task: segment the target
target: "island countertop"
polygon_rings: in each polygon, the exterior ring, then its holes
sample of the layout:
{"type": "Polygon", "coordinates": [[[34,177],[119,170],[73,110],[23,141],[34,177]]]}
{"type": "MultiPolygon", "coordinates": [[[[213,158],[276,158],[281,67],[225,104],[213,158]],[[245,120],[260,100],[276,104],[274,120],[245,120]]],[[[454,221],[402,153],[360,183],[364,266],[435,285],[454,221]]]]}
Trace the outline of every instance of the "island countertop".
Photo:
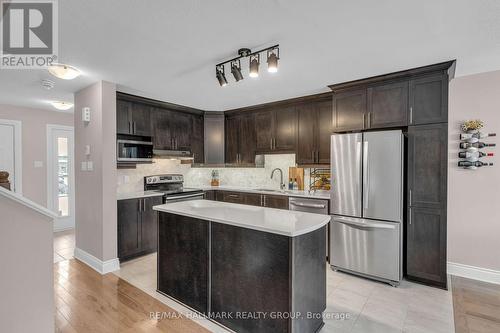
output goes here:
{"type": "Polygon", "coordinates": [[[272,208],[252,206],[239,204],[204,200],[191,200],[154,206],[153,209],[160,212],[164,212],[191,217],[255,230],[293,237],[305,234],[319,229],[327,224],[330,220],[330,216],[296,211],[291,211],[272,208]]]}

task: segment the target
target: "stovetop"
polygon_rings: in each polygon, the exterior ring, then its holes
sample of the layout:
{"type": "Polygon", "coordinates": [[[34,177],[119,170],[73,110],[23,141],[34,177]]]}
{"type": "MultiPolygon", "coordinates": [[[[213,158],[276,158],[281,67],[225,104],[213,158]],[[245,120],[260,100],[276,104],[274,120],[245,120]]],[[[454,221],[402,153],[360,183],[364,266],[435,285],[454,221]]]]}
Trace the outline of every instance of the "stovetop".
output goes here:
{"type": "Polygon", "coordinates": [[[164,193],[165,196],[172,196],[189,194],[196,193],[201,193],[204,191],[202,189],[190,188],[183,187],[183,176],[176,174],[166,174],[164,175],[160,175],[148,176],[144,177],[144,190],[153,190],[159,192],[164,193]]]}

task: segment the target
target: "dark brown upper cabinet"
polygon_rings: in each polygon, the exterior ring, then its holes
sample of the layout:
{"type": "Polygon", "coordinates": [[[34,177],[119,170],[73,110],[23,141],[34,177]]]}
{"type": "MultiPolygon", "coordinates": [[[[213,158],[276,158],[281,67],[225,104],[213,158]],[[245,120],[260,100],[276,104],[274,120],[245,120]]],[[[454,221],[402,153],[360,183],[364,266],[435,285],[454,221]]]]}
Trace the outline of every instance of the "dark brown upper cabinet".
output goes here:
{"type": "Polygon", "coordinates": [[[368,112],[365,118],[366,122],[366,128],[382,128],[407,126],[408,104],[408,93],[409,85],[408,81],[399,82],[379,85],[367,88],[368,100],[368,112]]]}
{"type": "Polygon", "coordinates": [[[367,92],[365,88],[359,89],[336,93],[333,96],[333,130],[336,132],[352,131],[365,129],[366,125],[365,119],[367,111],[367,92]]]}
{"type": "Polygon", "coordinates": [[[438,74],[414,79],[410,81],[410,93],[409,98],[410,102],[409,119],[409,125],[415,125],[448,122],[448,74],[438,74]]]}
{"type": "Polygon", "coordinates": [[[136,135],[141,136],[151,136],[150,118],[151,108],[144,104],[120,100],[118,98],[117,103],[117,133],[120,134],[136,135]]]}
{"type": "Polygon", "coordinates": [[[154,148],[157,149],[174,150],[173,134],[174,135],[172,123],[175,114],[169,110],[158,108],[153,108],[152,113],[151,125],[153,129],[153,140],[154,148]]]}
{"type": "Polygon", "coordinates": [[[256,112],[255,115],[256,141],[256,147],[258,152],[290,152],[294,151],[296,146],[297,124],[297,111],[295,106],[281,106],[256,112]]]}
{"type": "Polygon", "coordinates": [[[332,133],[332,103],[330,99],[319,102],[311,102],[297,106],[298,118],[297,149],[296,156],[296,160],[299,165],[326,164],[330,163],[330,137],[332,133]]]}
{"type": "Polygon", "coordinates": [[[192,128],[192,135],[191,150],[193,154],[193,163],[204,163],[204,115],[192,115],[192,121],[193,119],[192,128]]]}
{"type": "Polygon", "coordinates": [[[191,114],[180,112],[173,112],[173,116],[170,122],[172,137],[174,144],[174,150],[191,150],[191,141],[193,121],[193,117],[191,114]]]}
{"type": "Polygon", "coordinates": [[[255,163],[256,137],[256,127],[254,114],[250,113],[244,113],[226,117],[225,128],[225,161],[229,164],[243,164],[250,165],[255,163]]]}

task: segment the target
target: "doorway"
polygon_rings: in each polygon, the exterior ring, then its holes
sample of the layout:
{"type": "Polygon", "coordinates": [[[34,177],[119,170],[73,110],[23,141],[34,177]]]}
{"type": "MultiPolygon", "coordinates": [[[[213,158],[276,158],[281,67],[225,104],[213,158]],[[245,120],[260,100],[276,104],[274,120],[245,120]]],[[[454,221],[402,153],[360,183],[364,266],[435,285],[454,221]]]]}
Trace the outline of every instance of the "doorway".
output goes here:
{"type": "Polygon", "coordinates": [[[7,171],[9,174],[10,189],[15,192],[22,195],[22,151],[21,134],[22,126],[20,121],[0,119],[0,171],[7,171]]]}
{"type": "Polygon", "coordinates": [[[47,207],[59,216],[55,221],[54,226],[54,231],[61,231],[75,228],[74,178],[74,132],[73,127],[56,125],[47,125],[47,207]]]}

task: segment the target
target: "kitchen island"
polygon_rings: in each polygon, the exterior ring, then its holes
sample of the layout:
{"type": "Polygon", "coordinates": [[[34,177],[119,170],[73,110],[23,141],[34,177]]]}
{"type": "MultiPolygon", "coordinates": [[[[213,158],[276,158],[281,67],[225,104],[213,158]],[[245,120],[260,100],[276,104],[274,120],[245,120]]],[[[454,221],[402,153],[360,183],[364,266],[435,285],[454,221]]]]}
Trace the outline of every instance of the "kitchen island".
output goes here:
{"type": "Polygon", "coordinates": [[[154,206],[155,210],[159,211],[158,236],[158,292],[176,300],[217,322],[237,332],[317,332],[323,325],[323,312],[326,307],[325,229],[331,217],[324,215],[204,200],[194,200],[154,206]]]}

